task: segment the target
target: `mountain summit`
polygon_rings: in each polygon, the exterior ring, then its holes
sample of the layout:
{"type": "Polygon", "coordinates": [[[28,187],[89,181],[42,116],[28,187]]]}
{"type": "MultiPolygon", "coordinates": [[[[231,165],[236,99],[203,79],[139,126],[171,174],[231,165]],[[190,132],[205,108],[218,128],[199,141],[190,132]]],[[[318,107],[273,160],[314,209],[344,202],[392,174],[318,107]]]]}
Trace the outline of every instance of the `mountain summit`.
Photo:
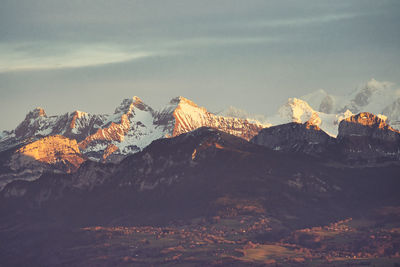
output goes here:
{"type": "MultiPolygon", "coordinates": [[[[77,111],[49,117],[42,108],[37,108],[29,112],[15,130],[0,134],[0,154],[5,152],[3,163],[4,171],[0,179],[0,187],[14,179],[35,179],[45,172],[75,172],[85,160],[117,163],[130,155],[141,151],[155,140],[166,137],[174,137],[204,127],[212,128],[273,149],[278,150],[318,155],[328,150],[330,145],[340,143],[340,153],[345,159],[351,154],[352,160],[366,160],[363,153],[349,153],[354,149],[359,149],[369,155],[368,160],[375,162],[377,158],[388,159],[397,159],[397,131],[388,126],[384,116],[369,115],[365,112],[355,116],[349,111],[336,114],[328,114],[316,110],[305,101],[298,98],[290,98],[286,104],[281,107],[276,115],[269,118],[273,125],[260,123],[258,120],[217,115],[181,96],[171,99],[167,105],[159,110],[154,110],[138,97],[124,98],[112,114],[93,114],[77,111]],[[375,138],[376,146],[370,145],[371,149],[367,151],[366,145],[362,147],[356,147],[351,141],[362,132],[368,142],[369,138],[375,138]],[[27,159],[33,155],[32,159],[47,163],[36,167],[27,159]],[[46,145],[48,149],[36,149],[34,143],[46,145]],[[377,130],[367,130],[366,123],[370,126],[378,124],[377,130]],[[18,160],[9,162],[10,157],[18,160]],[[65,144],[70,144],[70,148],[65,148],[65,144]],[[26,154],[21,151],[32,151],[26,154]],[[29,176],[29,172],[36,173],[29,176]],[[394,144],[390,138],[395,139],[394,144]],[[34,154],[40,152],[40,156],[34,154]]],[[[373,91],[370,86],[363,89],[362,92],[381,92],[387,89],[385,85],[373,91]]],[[[318,93],[321,99],[328,97],[323,90],[318,93]]],[[[390,110],[395,111],[396,106],[390,110]]]]}
{"type": "MultiPolygon", "coordinates": [[[[55,149],[40,150],[40,159],[50,159],[46,163],[35,169],[36,174],[32,176],[37,178],[43,171],[53,171],[63,169],[74,172],[85,159],[106,162],[119,162],[128,155],[139,152],[153,141],[165,137],[173,137],[203,127],[210,127],[249,140],[267,125],[242,119],[215,115],[186,98],[182,97],[173,98],[166,106],[159,111],[155,111],[138,97],[123,99],[113,114],[90,114],[79,111],[53,116],[47,116],[43,109],[38,108],[28,113],[24,119],[15,130],[2,133],[0,141],[0,151],[12,151],[14,158],[20,158],[19,154],[26,156],[19,148],[41,140],[45,140],[43,144],[55,144],[55,140],[60,144],[75,144],[71,148],[63,150],[58,148],[65,146],[59,146],[55,149]],[[58,167],[54,169],[51,165],[63,161],[68,162],[68,167],[58,167]],[[51,160],[56,150],[59,159],[51,160]],[[70,151],[78,151],[74,154],[76,158],[72,159],[70,151]],[[47,136],[51,139],[43,139],[47,136]],[[76,144],[79,149],[75,148],[76,144]]],[[[10,163],[5,163],[7,170],[0,179],[0,187],[14,179],[26,179],[26,172],[28,168],[31,172],[31,165],[29,160],[24,164],[17,164],[19,168],[11,167],[10,163]]]]}

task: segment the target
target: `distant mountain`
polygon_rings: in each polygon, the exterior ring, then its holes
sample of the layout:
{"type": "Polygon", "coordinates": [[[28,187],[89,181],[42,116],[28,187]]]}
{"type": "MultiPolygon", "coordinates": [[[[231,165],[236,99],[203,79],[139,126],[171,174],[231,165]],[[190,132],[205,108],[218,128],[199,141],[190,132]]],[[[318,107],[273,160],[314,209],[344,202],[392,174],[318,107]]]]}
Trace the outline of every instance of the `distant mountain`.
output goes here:
{"type": "Polygon", "coordinates": [[[0,157],[3,157],[3,171],[0,175],[0,188],[10,181],[16,179],[31,180],[35,179],[45,171],[75,171],[83,161],[87,159],[105,162],[119,162],[128,155],[139,152],[153,141],[163,137],[173,137],[196,129],[205,126],[220,130],[248,140],[257,134],[265,125],[244,119],[220,116],[212,114],[202,107],[183,97],[178,97],[171,100],[168,105],[159,111],[154,110],[137,97],[129,99],[124,99],[120,105],[116,108],[114,114],[93,115],[78,111],[57,116],[47,116],[42,108],[35,109],[27,114],[25,119],[12,131],[2,133],[0,141],[0,157]],[[26,150],[25,146],[31,146],[43,139],[42,145],[52,149],[40,150],[40,156],[20,152],[26,150]],[[27,155],[36,161],[40,157],[40,168],[31,164],[17,164],[8,158],[19,158],[23,156],[26,162],[32,162],[27,159],[27,155]],[[54,140],[62,140],[71,147],[47,145],[54,140]],[[71,150],[73,150],[78,159],[71,160],[71,150]],[[60,167],[60,161],[71,167],[60,167]],[[57,154],[57,160],[53,159],[53,154],[57,154]],[[57,136],[61,138],[52,138],[57,136]]]}
{"type": "Polygon", "coordinates": [[[342,156],[345,159],[354,161],[355,160],[362,159],[370,161],[375,161],[400,160],[400,132],[394,129],[386,123],[386,121],[379,117],[367,112],[363,112],[353,116],[352,116],[340,122],[339,129],[338,141],[341,146],[342,156]]]}
{"type": "Polygon", "coordinates": [[[329,150],[332,144],[334,144],[336,139],[332,137],[323,131],[317,126],[309,122],[304,123],[292,122],[290,123],[274,126],[262,130],[250,141],[253,143],[264,146],[277,151],[294,152],[299,152],[314,155],[318,155],[329,150]]]}
{"type": "Polygon", "coordinates": [[[338,126],[341,120],[342,120],[353,115],[348,109],[346,112],[334,114],[328,114],[314,110],[308,103],[303,100],[296,98],[289,98],[286,104],[280,107],[277,114],[268,118],[267,121],[274,125],[279,125],[292,122],[299,123],[308,123],[317,126],[333,137],[337,136],[338,130],[338,126]]]}
{"type": "MultiPolygon", "coordinates": [[[[340,140],[349,140],[354,138],[342,138],[340,127],[341,123],[360,111],[379,111],[375,118],[396,128],[396,123],[400,117],[400,103],[399,92],[393,90],[390,83],[372,80],[346,97],[331,96],[322,90],[299,98],[291,98],[272,116],[251,115],[244,111],[231,107],[217,115],[212,113],[183,97],[174,98],[164,107],[156,111],[137,97],[124,99],[113,114],[90,114],[79,111],[49,117],[42,108],[37,108],[29,112],[24,119],[14,130],[1,132],[0,137],[0,189],[12,180],[36,180],[43,172],[62,173],[75,172],[84,161],[89,160],[103,162],[119,162],[127,156],[140,152],[155,140],[166,137],[174,137],[201,127],[209,127],[250,141],[263,129],[262,133],[253,142],[278,150],[303,152],[310,154],[319,154],[327,150],[326,143],[336,143],[340,140]]],[[[367,152],[365,147],[361,150],[370,155],[372,161],[376,161],[380,157],[394,159],[398,158],[397,143],[393,144],[394,151],[379,143],[373,152],[367,152]]],[[[354,146],[350,146],[343,158],[348,157],[354,146]]],[[[354,159],[362,158],[360,153],[354,159]]],[[[390,128],[391,133],[395,129],[390,128]]]]}
{"type": "Polygon", "coordinates": [[[347,95],[340,96],[329,94],[325,91],[321,89],[306,95],[295,98],[289,98],[288,101],[279,108],[276,114],[254,115],[245,111],[234,107],[230,107],[221,113],[222,114],[255,121],[262,121],[265,125],[274,126],[292,122],[299,123],[304,123],[312,121],[312,123],[320,128],[333,137],[336,137],[338,133],[338,128],[340,121],[353,115],[362,112],[368,112],[373,113],[385,120],[395,129],[400,129],[400,90],[393,89],[393,84],[389,82],[380,82],[372,79],[365,84],[347,95]]]}
{"type": "Polygon", "coordinates": [[[396,128],[400,127],[400,91],[393,88],[393,84],[389,82],[380,82],[374,79],[372,79],[364,85],[347,95],[340,96],[328,94],[323,90],[319,90],[313,93],[300,97],[300,98],[308,103],[311,107],[317,111],[329,114],[336,114],[345,112],[348,110],[354,114],[362,112],[368,112],[376,114],[380,114],[386,116],[389,123],[396,128]]]}
{"type": "Polygon", "coordinates": [[[308,154],[346,164],[352,164],[357,163],[361,164],[396,161],[400,160],[400,132],[394,129],[387,124],[385,120],[371,113],[364,112],[349,117],[340,121],[338,129],[338,134],[337,138],[332,137],[320,129],[312,119],[304,124],[295,122],[274,126],[262,130],[250,141],[256,144],[264,146],[274,150],[289,152],[298,152],[308,154]]]}

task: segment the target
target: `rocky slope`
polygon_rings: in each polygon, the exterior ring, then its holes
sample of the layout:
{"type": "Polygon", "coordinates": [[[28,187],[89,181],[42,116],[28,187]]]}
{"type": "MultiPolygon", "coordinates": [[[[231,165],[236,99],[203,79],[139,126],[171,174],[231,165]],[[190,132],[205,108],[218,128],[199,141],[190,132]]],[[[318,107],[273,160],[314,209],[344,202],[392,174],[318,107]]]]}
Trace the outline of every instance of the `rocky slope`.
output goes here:
{"type": "Polygon", "coordinates": [[[162,126],[168,137],[169,136],[176,136],[196,129],[203,126],[213,128],[248,140],[257,134],[260,130],[266,126],[258,122],[251,122],[245,119],[230,117],[218,116],[209,112],[203,107],[199,107],[193,102],[183,97],[177,97],[179,98],[172,99],[167,107],[157,114],[155,124],[162,126]]]}
{"type": "Polygon", "coordinates": [[[316,120],[311,120],[303,124],[299,123],[290,123],[271,127],[264,129],[250,141],[256,144],[264,146],[276,150],[280,150],[288,152],[298,152],[331,159],[336,161],[340,161],[346,164],[352,164],[356,162],[365,164],[372,164],[384,161],[396,161],[400,159],[400,132],[389,126],[384,119],[371,113],[364,112],[349,117],[340,121],[337,138],[333,138],[320,129],[318,126],[312,123],[316,120]]]}
{"type": "Polygon", "coordinates": [[[44,136],[55,135],[62,135],[69,138],[78,140],[78,142],[84,139],[88,135],[92,133],[95,128],[100,126],[104,120],[104,116],[98,115],[91,115],[84,112],[78,111],[57,116],[47,116],[45,112],[42,108],[36,108],[28,113],[25,118],[17,127],[14,131],[15,137],[19,139],[39,138],[44,136]]]}
{"type": "Polygon", "coordinates": [[[134,97],[131,99],[124,99],[112,115],[105,115],[105,119],[95,133],[88,136],[78,144],[83,153],[95,160],[107,160],[111,161],[120,160],[126,155],[135,153],[152,142],[150,141],[163,137],[163,132],[157,128],[154,122],[155,111],[147,105],[138,97],[134,97]]]}
{"type": "Polygon", "coordinates": [[[294,122],[263,129],[250,141],[253,143],[264,146],[279,151],[302,152],[308,154],[319,154],[328,150],[331,144],[335,143],[335,139],[323,131],[311,121],[303,124],[301,123],[294,122]]]}
{"type": "Polygon", "coordinates": [[[17,149],[13,148],[0,153],[0,189],[10,182],[16,180],[26,180],[31,181],[40,177],[44,172],[55,173],[70,173],[75,172],[86,159],[80,152],[77,141],[58,135],[45,137],[33,142],[24,145],[20,145],[17,149]]]}
{"type": "Polygon", "coordinates": [[[342,153],[344,157],[350,160],[354,160],[363,159],[371,161],[382,161],[390,159],[395,160],[400,160],[400,132],[394,129],[387,124],[386,121],[371,113],[363,112],[342,121],[339,126],[338,142],[342,145],[342,153]]]}
{"type": "Polygon", "coordinates": [[[62,136],[49,136],[28,144],[16,150],[11,159],[11,167],[14,169],[25,167],[30,164],[34,164],[38,162],[54,165],[58,163],[62,164],[66,163],[65,170],[68,173],[72,172],[79,168],[80,165],[84,160],[79,150],[76,140],[72,140],[62,136]]]}

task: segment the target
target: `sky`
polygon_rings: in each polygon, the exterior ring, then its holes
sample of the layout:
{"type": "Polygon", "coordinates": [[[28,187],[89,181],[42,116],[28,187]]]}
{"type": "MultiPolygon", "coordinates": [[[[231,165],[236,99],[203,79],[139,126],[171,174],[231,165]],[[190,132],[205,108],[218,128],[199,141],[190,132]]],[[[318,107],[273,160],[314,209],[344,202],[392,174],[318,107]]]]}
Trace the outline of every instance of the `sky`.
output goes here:
{"type": "Polygon", "coordinates": [[[274,113],[289,97],[300,96],[321,89],[333,94],[346,94],[372,78],[400,85],[400,1],[396,0],[248,0],[244,1],[232,0],[68,0],[0,0],[0,129],[13,129],[25,116],[28,111],[40,105],[49,116],[79,110],[91,113],[111,113],[124,98],[138,96],[146,103],[157,109],[168,103],[174,96],[184,96],[216,113],[232,105],[249,112],[268,115],[274,113]]]}

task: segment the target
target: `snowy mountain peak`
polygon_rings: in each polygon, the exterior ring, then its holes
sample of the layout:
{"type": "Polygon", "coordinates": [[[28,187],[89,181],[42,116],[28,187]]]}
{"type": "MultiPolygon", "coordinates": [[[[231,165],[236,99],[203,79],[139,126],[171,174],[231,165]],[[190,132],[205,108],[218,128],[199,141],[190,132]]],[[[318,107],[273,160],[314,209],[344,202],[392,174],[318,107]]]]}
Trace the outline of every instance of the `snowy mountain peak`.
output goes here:
{"type": "Polygon", "coordinates": [[[142,101],[139,97],[135,96],[131,97],[133,98],[129,98],[123,99],[123,100],[120,105],[116,108],[114,114],[126,114],[128,115],[133,113],[134,108],[138,108],[139,110],[148,111],[152,111],[152,109],[142,101]]]}
{"type": "Polygon", "coordinates": [[[308,103],[316,111],[328,116],[335,114],[339,114],[346,115],[346,111],[356,114],[362,112],[370,112],[376,114],[380,114],[387,117],[387,121],[396,129],[400,129],[400,90],[395,88],[393,83],[385,81],[379,81],[375,79],[371,79],[348,94],[340,95],[333,95],[329,94],[322,89],[300,97],[300,98],[308,103]]]}
{"type": "Polygon", "coordinates": [[[358,112],[368,111],[376,114],[381,113],[383,109],[395,100],[400,97],[400,94],[393,89],[393,83],[384,81],[378,81],[374,79],[371,79],[363,85],[358,87],[350,93],[342,96],[336,95],[331,95],[321,89],[301,97],[300,98],[304,100],[315,110],[329,114],[344,112],[344,111],[349,110],[354,113],[360,113],[358,112]]]}
{"type": "Polygon", "coordinates": [[[391,100],[392,94],[391,90],[392,83],[386,82],[380,82],[374,79],[369,80],[363,87],[355,92],[351,97],[350,103],[346,104],[343,109],[350,109],[353,113],[367,110],[372,112],[377,113],[376,106],[382,104],[387,104],[391,100]]]}
{"type": "Polygon", "coordinates": [[[348,110],[335,114],[328,114],[321,112],[316,111],[305,101],[301,99],[295,98],[289,98],[286,104],[285,104],[279,109],[277,114],[273,116],[268,118],[268,123],[269,121],[272,125],[276,125],[283,124],[293,122],[317,126],[330,135],[334,137],[338,134],[338,126],[341,120],[353,115],[353,113],[348,110]]]}
{"type": "Polygon", "coordinates": [[[47,116],[43,108],[39,107],[36,107],[36,108],[29,112],[28,113],[26,116],[25,120],[30,119],[35,119],[41,117],[47,117],[47,116]]]}
{"type": "Polygon", "coordinates": [[[161,127],[166,134],[166,136],[176,136],[196,129],[204,126],[217,129],[244,138],[248,140],[260,131],[265,126],[258,123],[251,122],[245,119],[219,116],[207,111],[207,109],[199,106],[189,99],[182,97],[177,97],[172,99],[164,109],[157,113],[155,120],[155,124],[161,127]]]}
{"type": "Polygon", "coordinates": [[[303,123],[310,120],[313,116],[314,117],[314,121],[318,116],[314,110],[312,109],[308,103],[300,99],[296,98],[289,98],[287,103],[280,108],[278,112],[282,118],[289,118],[290,121],[299,123],[303,123]]]}
{"type": "Polygon", "coordinates": [[[199,106],[192,101],[182,96],[179,96],[172,99],[171,98],[170,104],[173,105],[179,106],[180,105],[190,105],[190,106],[198,108],[199,106]]]}
{"type": "Polygon", "coordinates": [[[29,137],[35,134],[40,131],[41,127],[42,129],[44,127],[42,125],[44,120],[48,118],[43,108],[38,107],[28,113],[23,121],[19,124],[15,130],[15,135],[19,138],[24,138],[29,137]]]}
{"type": "Polygon", "coordinates": [[[88,113],[77,110],[72,113],[73,117],[79,118],[79,119],[83,117],[88,116],[88,113]]]}

